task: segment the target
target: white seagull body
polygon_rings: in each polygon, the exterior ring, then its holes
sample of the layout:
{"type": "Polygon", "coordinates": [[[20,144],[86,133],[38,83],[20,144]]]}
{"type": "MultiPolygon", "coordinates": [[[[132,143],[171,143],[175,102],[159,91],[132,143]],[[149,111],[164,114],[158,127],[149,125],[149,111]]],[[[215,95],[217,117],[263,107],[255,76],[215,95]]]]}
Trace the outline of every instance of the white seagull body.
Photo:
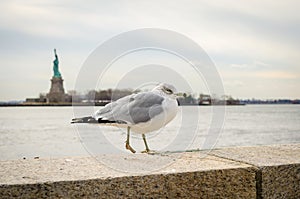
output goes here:
{"type": "Polygon", "coordinates": [[[147,92],[143,92],[126,96],[114,102],[109,103],[103,108],[95,112],[94,116],[73,119],[71,123],[99,123],[97,124],[116,126],[127,128],[127,132],[126,149],[130,150],[131,152],[135,153],[135,150],[130,146],[129,142],[130,130],[136,133],[142,134],[142,135],[146,148],[145,152],[150,152],[149,148],[147,144],[145,134],[159,129],[163,127],[169,123],[176,116],[178,109],[178,104],[176,98],[176,88],[169,84],[163,83],[160,84],[151,91],[147,92]]]}

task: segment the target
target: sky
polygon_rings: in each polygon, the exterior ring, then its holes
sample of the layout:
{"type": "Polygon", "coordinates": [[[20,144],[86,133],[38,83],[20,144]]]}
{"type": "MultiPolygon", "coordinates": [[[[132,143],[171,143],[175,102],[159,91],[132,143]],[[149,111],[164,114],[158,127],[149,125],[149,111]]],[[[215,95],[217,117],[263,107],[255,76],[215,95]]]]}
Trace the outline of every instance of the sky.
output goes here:
{"type": "MultiPolygon", "coordinates": [[[[41,93],[47,93],[50,88],[50,80],[52,76],[52,62],[54,58],[53,49],[57,49],[60,62],[59,68],[64,80],[65,90],[73,90],[79,71],[91,53],[101,44],[111,38],[121,33],[142,28],[157,28],[171,30],[184,35],[194,41],[203,48],[213,62],[219,73],[226,93],[237,98],[259,98],[263,99],[286,98],[295,99],[300,97],[300,14],[299,10],[300,0],[282,0],[278,1],[264,0],[240,1],[230,0],[160,1],[156,0],[150,1],[137,0],[127,1],[103,1],[89,0],[85,1],[69,0],[25,0],[1,0],[0,5],[0,66],[1,72],[0,101],[15,100],[23,100],[28,97],[36,97],[41,93]]],[[[113,86],[108,83],[105,87],[113,86]]]]}

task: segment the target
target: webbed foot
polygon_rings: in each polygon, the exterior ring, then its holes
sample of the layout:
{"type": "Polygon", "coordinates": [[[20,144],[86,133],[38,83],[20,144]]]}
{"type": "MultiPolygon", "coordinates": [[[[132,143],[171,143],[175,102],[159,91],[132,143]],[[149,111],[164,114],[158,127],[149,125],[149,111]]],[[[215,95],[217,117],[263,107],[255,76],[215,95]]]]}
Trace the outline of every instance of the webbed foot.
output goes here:
{"type": "Polygon", "coordinates": [[[136,153],[136,151],[132,148],[128,142],[126,142],[125,147],[126,149],[131,151],[132,153],[136,153]]]}
{"type": "Polygon", "coordinates": [[[153,150],[146,149],[143,151],[140,152],[142,153],[146,153],[150,155],[154,155],[159,153],[153,150]]]}

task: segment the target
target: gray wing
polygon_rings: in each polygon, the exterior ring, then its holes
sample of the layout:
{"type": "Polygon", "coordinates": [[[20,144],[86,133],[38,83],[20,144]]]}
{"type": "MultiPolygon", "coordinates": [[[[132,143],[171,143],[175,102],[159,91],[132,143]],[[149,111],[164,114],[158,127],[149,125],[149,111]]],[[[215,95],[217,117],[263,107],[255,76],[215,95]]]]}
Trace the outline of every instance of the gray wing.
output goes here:
{"type": "Polygon", "coordinates": [[[122,98],[114,102],[108,104],[102,109],[96,112],[94,116],[96,120],[99,120],[106,119],[104,120],[123,122],[130,124],[135,124],[148,121],[155,116],[163,112],[162,103],[164,99],[163,97],[159,95],[152,92],[145,92],[143,93],[133,94],[122,98]]]}

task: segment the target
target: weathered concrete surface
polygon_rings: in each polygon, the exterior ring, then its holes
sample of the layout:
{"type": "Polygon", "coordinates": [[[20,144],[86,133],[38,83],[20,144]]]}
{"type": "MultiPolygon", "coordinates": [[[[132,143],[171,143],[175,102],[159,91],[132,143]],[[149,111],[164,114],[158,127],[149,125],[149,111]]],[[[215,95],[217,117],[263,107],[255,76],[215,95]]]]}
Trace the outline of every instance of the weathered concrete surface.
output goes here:
{"type": "Polygon", "coordinates": [[[228,159],[238,161],[258,167],[259,169],[257,173],[257,198],[300,198],[300,144],[293,144],[289,145],[266,146],[252,147],[239,147],[222,149],[218,150],[214,150],[211,154],[228,159]]]}
{"type": "Polygon", "coordinates": [[[208,198],[300,198],[300,144],[289,145],[227,148],[208,152],[170,153],[152,155],[140,154],[113,154],[94,157],[80,157],[53,159],[39,159],[6,161],[0,162],[0,198],[20,197],[25,198],[44,198],[48,197],[55,198],[140,198],[208,198]]]}
{"type": "MultiPolygon", "coordinates": [[[[256,198],[256,185],[255,181],[256,169],[249,165],[217,157],[200,155],[199,152],[188,153],[156,155],[134,154],[102,156],[97,159],[91,158],[45,159],[20,160],[0,162],[0,196],[3,198],[18,197],[27,198],[42,198],[46,197],[59,198],[75,198],[90,197],[109,198],[113,197],[136,198],[172,198],[176,197],[185,198],[256,198]],[[115,165],[108,167],[101,162],[101,158],[108,160],[108,156],[112,158],[112,162],[117,162],[121,160],[121,166],[118,170],[112,169],[115,165]],[[169,164],[154,171],[148,172],[146,170],[155,164],[165,162],[169,164]],[[139,169],[144,166],[145,171],[141,170],[137,173],[131,173],[135,169],[139,169]],[[131,169],[121,171],[122,165],[131,169]]],[[[108,161],[104,163],[112,163],[108,161]]]]}

